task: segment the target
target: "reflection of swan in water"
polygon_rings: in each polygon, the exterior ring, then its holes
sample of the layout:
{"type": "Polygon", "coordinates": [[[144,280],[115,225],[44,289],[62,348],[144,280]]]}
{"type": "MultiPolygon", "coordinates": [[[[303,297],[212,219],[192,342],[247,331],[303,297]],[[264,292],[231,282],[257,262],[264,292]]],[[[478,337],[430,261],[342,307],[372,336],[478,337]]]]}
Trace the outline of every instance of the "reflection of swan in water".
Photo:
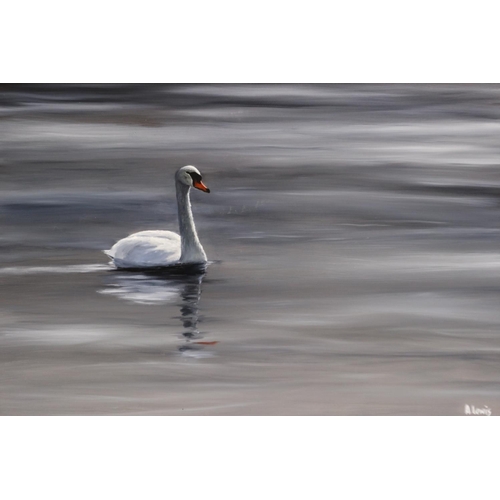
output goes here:
{"type": "Polygon", "coordinates": [[[184,269],[182,274],[174,274],[170,272],[139,272],[135,273],[118,271],[110,273],[111,279],[106,288],[99,290],[99,293],[115,296],[120,299],[143,305],[163,305],[167,303],[177,303],[180,309],[180,318],[183,328],[182,337],[186,342],[178,349],[183,355],[193,357],[205,357],[211,355],[204,350],[204,346],[216,344],[218,342],[202,342],[203,334],[198,330],[199,316],[199,303],[201,295],[201,285],[205,274],[204,267],[193,267],[189,270],[184,269]]]}
{"type": "Polygon", "coordinates": [[[137,304],[148,305],[158,305],[175,302],[181,291],[182,287],[182,283],[175,279],[165,279],[160,276],[151,275],[140,273],[124,273],[112,272],[112,278],[104,289],[98,291],[99,293],[113,296],[117,298],[137,304]]]}
{"type": "Polygon", "coordinates": [[[203,275],[199,275],[186,282],[180,294],[182,300],[180,307],[181,316],[180,318],[183,325],[184,331],[182,334],[187,340],[193,340],[201,338],[201,335],[198,329],[199,313],[199,302],[201,294],[201,284],[203,275]]]}

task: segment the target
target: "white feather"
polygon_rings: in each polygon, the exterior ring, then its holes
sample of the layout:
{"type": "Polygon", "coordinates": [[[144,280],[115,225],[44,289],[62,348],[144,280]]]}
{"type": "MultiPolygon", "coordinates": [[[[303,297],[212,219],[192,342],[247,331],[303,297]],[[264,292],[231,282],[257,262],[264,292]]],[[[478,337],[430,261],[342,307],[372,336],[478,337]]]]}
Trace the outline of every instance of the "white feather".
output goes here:
{"type": "Polygon", "coordinates": [[[152,230],[135,233],[119,241],[109,250],[105,251],[108,256],[112,258],[116,266],[122,268],[147,267],[153,267],[173,265],[178,262],[181,256],[181,237],[177,234],[171,231],[152,230]]]}

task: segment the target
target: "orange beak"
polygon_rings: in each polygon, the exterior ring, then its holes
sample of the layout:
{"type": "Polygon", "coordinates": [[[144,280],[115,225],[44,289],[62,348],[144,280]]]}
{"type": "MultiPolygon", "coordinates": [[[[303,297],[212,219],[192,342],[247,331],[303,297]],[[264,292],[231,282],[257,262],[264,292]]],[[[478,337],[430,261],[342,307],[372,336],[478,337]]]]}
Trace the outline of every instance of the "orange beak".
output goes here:
{"type": "Polygon", "coordinates": [[[193,186],[194,187],[205,192],[210,193],[210,189],[201,181],[194,181],[193,186]]]}

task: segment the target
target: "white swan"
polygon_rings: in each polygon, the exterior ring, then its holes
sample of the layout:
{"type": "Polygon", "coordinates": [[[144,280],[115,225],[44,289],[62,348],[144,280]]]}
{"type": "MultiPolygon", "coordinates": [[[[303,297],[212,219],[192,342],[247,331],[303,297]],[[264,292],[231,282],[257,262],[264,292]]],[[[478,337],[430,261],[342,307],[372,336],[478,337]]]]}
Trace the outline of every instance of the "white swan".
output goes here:
{"type": "Polygon", "coordinates": [[[193,218],[189,196],[190,188],[194,187],[208,193],[211,192],[202,181],[201,173],[192,165],[181,167],[175,174],[176,190],[180,236],[174,232],[158,230],[141,231],[118,241],[110,250],[104,251],[112,260],[117,268],[137,268],[162,267],[180,264],[202,264],[207,262],[206,254],[198,238],[193,218]]]}

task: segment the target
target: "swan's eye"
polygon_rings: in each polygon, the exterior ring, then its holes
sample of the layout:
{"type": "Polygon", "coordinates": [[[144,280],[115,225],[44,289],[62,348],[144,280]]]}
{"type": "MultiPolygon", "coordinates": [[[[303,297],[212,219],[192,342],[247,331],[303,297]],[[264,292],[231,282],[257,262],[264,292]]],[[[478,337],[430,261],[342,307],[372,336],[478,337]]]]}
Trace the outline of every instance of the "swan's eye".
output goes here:
{"type": "Polygon", "coordinates": [[[202,181],[202,176],[199,174],[195,172],[188,172],[192,179],[193,183],[193,185],[202,181]]]}
{"type": "Polygon", "coordinates": [[[189,172],[190,177],[191,175],[192,182],[192,186],[195,188],[205,192],[210,193],[210,189],[202,182],[202,177],[199,173],[193,172],[189,172]]]}

